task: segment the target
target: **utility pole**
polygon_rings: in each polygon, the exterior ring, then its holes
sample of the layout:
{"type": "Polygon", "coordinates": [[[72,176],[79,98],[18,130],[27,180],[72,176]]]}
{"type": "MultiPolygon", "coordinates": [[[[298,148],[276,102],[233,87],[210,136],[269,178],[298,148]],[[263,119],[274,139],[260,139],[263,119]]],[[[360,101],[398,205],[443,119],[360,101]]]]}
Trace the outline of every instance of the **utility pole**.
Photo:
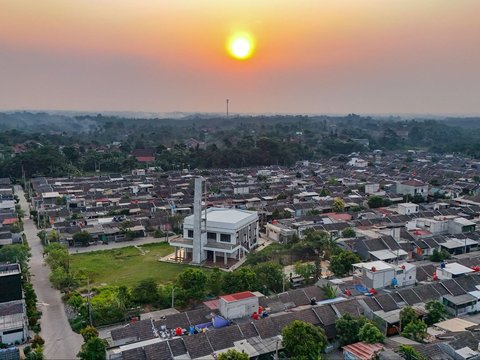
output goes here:
{"type": "Polygon", "coordinates": [[[24,185],[24,189],[26,190],[26,178],[24,168],[22,164],[21,168],[23,181],[24,185]]]}
{"type": "Polygon", "coordinates": [[[229,116],[229,99],[226,99],[226,115],[228,119],[229,116]]]}
{"type": "Polygon", "coordinates": [[[93,326],[92,317],[91,305],[90,300],[90,290],[89,277],[87,280],[87,292],[88,290],[87,297],[88,308],[89,316],[89,320],[90,326],[93,326]]]}

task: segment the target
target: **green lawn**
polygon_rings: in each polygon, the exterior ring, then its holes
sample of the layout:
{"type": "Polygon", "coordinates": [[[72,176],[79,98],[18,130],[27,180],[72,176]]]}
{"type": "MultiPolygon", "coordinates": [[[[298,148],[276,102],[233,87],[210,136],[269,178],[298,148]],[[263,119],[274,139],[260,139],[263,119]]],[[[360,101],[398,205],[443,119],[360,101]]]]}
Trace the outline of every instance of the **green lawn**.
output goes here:
{"type": "Polygon", "coordinates": [[[141,280],[150,277],[156,279],[159,284],[166,283],[173,281],[179,273],[188,268],[188,265],[160,262],[158,259],[173,252],[173,248],[164,242],[160,244],[153,244],[141,245],[140,248],[145,252],[145,256],[136,248],[132,246],[118,249],[106,250],[102,250],[88,253],[76,254],[72,255],[70,264],[73,271],[81,271],[88,275],[91,281],[93,286],[112,285],[120,285],[133,286],[141,280]]]}

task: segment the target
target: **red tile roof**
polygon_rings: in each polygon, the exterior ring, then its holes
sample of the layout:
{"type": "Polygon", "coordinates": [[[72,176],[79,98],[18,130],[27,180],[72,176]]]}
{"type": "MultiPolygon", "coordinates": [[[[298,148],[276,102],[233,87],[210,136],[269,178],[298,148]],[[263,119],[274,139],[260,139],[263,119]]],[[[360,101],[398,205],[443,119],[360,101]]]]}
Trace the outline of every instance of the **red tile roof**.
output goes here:
{"type": "Polygon", "coordinates": [[[246,292],[242,292],[229,295],[221,296],[219,297],[222,299],[227,302],[232,302],[241,300],[249,298],[255,297],[255,295],[249,291],[244,291],[246,292]]]}
{"type": "Polygon", "coordinates": [[[352,219],[352,217],[350,214],[344,213],[333,213],[328,215],[329,218],[338,221],[348,221],[352,219]]]}
{"type": "Polygon", "coordinates": [[[419,187],[426,186],[426,184],[417,180],[410,180],[402,182],[403,185],[406,185],[414,187],[419,187]]]}
{"type": "Polygon", "coordinates": [[[155,161],[155,157],[145,156],[138,156],[140,157],[136,157],[137,161],[142,162],[151,162],[155,161]]]}
{"type": "Polygon", "coordinates": [[[211,300],[203,302],[208,308],[212,310],[216,310],[219,309],[220,306],[219,301],[218,299],[214,299],[216,300],[211,300]]]}
{"type": "Polygon", "coordinates": [[[10,225],[16,223],[18,219],[16,218],[7,218],[3,220],[2,224],[5,225],[10,225]]]}
{"type": "Polygon", "coordinates": [[[382,344],[377,343],[373,344],[369,344],[364,342],[356,342],[358,343],[351,344],[343,347],[344,351],[354,355],[356,359],[363,360],[370,360],[375,358],[376,353],[380,352],[383,348],[382,344]]]}

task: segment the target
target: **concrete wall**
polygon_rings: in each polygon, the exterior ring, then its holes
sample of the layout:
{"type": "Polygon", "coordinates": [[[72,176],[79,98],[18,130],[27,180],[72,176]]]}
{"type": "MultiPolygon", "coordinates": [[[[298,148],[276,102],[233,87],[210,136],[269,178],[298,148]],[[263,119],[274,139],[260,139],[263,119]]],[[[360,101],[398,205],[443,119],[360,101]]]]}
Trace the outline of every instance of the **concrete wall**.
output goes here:
{"type": "Polygon", "coordinates": [[[220,297],[220,308],[219,308],[221,315],[228,319],[236,319],[244,317],[250,317],[254,312],[258,311],[259,302],[257,297],[253,297],[249,298],[231,302],[227,302],[220,297]]]}

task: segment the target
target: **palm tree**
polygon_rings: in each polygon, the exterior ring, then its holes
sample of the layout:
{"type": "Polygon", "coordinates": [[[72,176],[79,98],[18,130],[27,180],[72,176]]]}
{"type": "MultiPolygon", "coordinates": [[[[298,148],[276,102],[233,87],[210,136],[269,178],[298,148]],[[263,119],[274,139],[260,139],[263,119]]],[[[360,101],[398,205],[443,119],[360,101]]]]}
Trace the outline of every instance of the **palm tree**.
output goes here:
{"type": "Polygon", "coordinates": [[[327,298],[328,299],[333,299],[337,297],[337,287],[332,285],[331,283],[328,283],[323,286],[322,285],[322,290],[323,290],[325,295],[327,298]]]}

